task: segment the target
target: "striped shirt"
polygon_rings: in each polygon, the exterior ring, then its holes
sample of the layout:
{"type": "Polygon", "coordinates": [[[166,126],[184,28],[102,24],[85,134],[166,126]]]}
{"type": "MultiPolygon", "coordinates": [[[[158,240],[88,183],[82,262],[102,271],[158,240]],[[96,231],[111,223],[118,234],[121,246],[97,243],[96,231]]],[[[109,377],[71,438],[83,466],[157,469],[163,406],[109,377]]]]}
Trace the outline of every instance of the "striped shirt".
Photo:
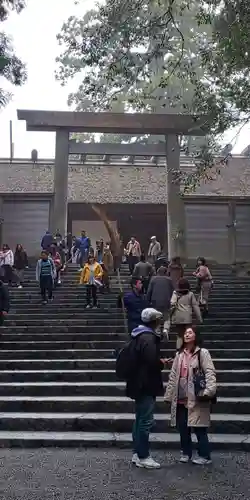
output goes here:
{"type": "Polygon", "coordinates": [[[40,276],[51,276],[51,270],[52,272],[51,266],[52,268],[50,260],[42,260],[41,263],[41,269],[40,276]]]}

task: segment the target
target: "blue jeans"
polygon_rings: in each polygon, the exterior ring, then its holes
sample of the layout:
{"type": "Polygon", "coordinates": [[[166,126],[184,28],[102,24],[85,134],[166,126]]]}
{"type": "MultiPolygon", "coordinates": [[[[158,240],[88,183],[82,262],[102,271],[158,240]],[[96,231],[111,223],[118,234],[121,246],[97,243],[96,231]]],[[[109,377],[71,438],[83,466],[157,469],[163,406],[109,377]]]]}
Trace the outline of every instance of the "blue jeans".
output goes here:
{"type": "MultiPolygon", "coordinates": [[[[177,406],[176,425],[180,435],[181,449],[183,454],[187,456],[192,457],[192,450],[191,427],[187,426],[188,420],[188,410],[183,404],[178,404],[177,406]]],[[[196,435],[198,443],[198,455],[203,458],[210,459],[210,447],[206,427],[194,427],[193,430],[196,435]]]]}
{"type": "Polygon", "coordinates": [[[89,253],[89,249],[87,248],[85,249],[80,249],[79,262],[80,266],[83,267],[87,261],[89,253]]]}
{"type": "Polygon", "coordinates": [[[135,420],[133,426],[132,436],[133,440],[133,445],[134,453],[137,453],[139,458],[142,459],[148,458],[149,454],[149,437],[150,431],[154,422],[154,416],[155,398],[151,396],[146,396],[136,399],[135,404],[135,420]]]}

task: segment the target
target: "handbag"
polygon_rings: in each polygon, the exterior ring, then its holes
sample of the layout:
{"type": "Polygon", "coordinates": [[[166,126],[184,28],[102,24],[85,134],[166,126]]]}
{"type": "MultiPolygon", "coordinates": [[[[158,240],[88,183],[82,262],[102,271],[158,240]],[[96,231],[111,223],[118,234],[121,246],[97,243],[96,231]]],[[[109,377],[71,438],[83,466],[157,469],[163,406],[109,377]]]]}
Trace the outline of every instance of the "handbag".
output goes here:
{"type": "Polygon", "coordinates": [[[99,280],[100,279],[94,278],[93,283],[97,288],[99,288],[103,287],[103,283],[99,280]]]}
{"type": "Polygon", "coordinates": [[[198,368],[194,369],[193,380],[195,396],[202,402],[203,400],[204,402],[208,401],[214,404],[217,402],[217,397],[215,393],[215,395],[211,397],[200,395],[200,392],[204,391],[206,388],[206,380],[204,371],[202,367],[201,360],[201,350],[199,350],[197,355],[198,361],[198,368]]]}

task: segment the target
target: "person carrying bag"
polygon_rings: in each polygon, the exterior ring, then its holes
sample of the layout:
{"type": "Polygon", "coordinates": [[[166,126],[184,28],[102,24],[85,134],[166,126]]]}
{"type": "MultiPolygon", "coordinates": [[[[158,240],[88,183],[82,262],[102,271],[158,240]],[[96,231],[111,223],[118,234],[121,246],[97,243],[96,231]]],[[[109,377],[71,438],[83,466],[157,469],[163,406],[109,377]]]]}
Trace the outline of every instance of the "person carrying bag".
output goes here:
{"type": "Polygon", "coordinates": [[[183,340],[183,335],[186,328],[192,324],[193,320],[193,316],[194,314],[198,323],[202,323],[202,317],[199,306],[197,302],[193,292],[190,291],[190,285],[187,279],[181,278],[178,283],[177,290],[173,292],[170,305],[171,305],[170,312],[171,324],[174,328],[177,334],[176,350],[178,350],[181,348],[183,340]]]}

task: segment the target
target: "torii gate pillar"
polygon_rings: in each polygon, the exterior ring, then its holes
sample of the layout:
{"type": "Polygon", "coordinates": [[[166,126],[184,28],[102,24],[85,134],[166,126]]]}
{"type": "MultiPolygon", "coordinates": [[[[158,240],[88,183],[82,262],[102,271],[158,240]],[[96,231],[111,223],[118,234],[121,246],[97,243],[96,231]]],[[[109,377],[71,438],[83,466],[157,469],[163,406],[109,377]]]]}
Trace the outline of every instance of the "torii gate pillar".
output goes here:
{"type": "Polygon", "coordinates": [[[54,201],[52,223],[52,231],[54,235],[58,229],[63,236],[67,234],[67,224],[68,202],[68,165],[69,143],[69,133],[66,129],[56,130],[55,155],[54,180],[54,201]]]}
{"type": "Polygon", "coordinates": [[[168,243],[168,257],[171,258],[178,256],[185,260],[186,258],[186,238],[185,215],[185,209],[183,197],[181,193],[180,178],[180,152],[179,139],[177,135],[169,135],[165,137],[166,145],[166,160],[167,166],[166,183],[167,205],[167,221],[168,243]]]}

